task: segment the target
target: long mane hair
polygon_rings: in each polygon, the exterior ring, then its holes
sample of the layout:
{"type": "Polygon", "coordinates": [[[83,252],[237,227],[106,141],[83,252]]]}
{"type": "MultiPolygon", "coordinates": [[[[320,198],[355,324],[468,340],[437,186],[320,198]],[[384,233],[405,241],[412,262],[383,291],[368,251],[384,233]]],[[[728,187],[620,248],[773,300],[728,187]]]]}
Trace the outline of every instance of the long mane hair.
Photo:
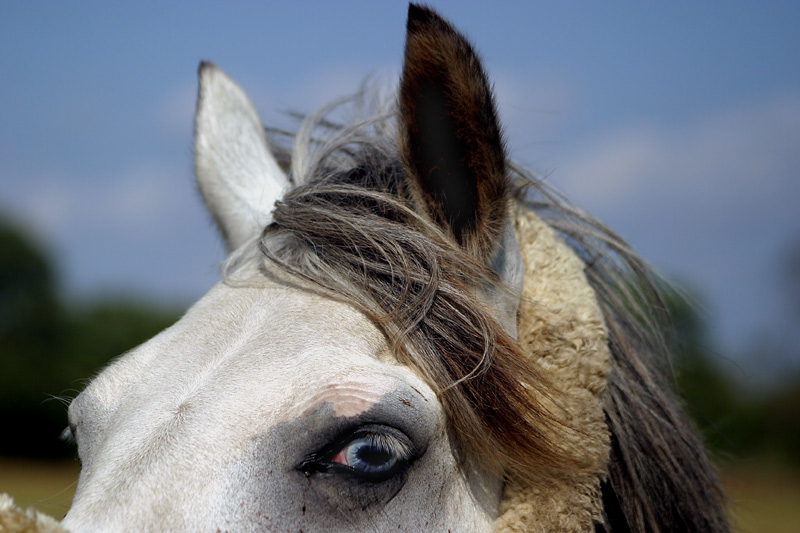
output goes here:
{"type": "MultiPolygon", "coordinates": [[[[260,250],[270,261],[353,302],[382,328],[400,360],[418,370],[440,394],[451,427],[467,453],[479,453],[489,468],[531,476],[554,469],[575,467],[558,447],[557,433],[577,429],[560,426],[557,417],[531,399],[530,391],[557,399],[557,391],[526,359],[520,348],[475,300],[473,287],[496,282],[485,266],[469,258],[412,209],[398,176],[404,171],[397,152],[395,105],[365,89],[353,98],[337,101],[303,118],[296,132],[267,129],[273,152],[296,186],[276,207],[272,224],[263,231],[260,250]],[[343,109],[348,109],[353,117],[341,120],[343,109]]],[[[612,445],[607,478],[602,487],[605,522],[598,531],[728,531],[724,495],[700,439],[681,411],[679,403],[661,376],[670,356],[670,320],[663,295],[668,286],[618,235],[570,202],[531,172],[510,161],[507,170],[516,187],[515,198],[552,226],[584,262],[586,275],[596,294],[607,325],[612,361],[604,408],[612,445]]],[[[234,254],[226,270],[232,272],[243,258],[234,254]]]]}

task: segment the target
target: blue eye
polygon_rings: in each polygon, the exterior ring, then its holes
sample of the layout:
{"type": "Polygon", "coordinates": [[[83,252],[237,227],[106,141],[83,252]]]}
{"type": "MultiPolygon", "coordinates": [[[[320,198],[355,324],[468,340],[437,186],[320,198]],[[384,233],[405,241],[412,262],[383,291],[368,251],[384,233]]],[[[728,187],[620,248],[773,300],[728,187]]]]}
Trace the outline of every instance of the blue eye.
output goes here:
{"type": "Polygon", "coordinates": [[[332,458],[330,462],[346,465],[358,472],[370,475],[380,475],[392,471],[399,462],[405,460],[403,452],[402,446],[397,446],[398,443],[387,442],[387,438],[381,435],[369,435],[357,438],[350,442],[332,458]]]}
{"type": "Polygon", "coordinates": [[[387,431],[363,432],[357,433],[336,452],[329,456],[328,464],[332,466],[345,467],[348,472],[369,481],[377,482],[387,480],[404,469],[408,464],[412,456],[412,445],[406,436],[395,430],[387,431]]]}
{"type": "Polygon", "coordinates": [[[389,426],[369,425],[336,440],[325,449],[307,456],[296,468],[307,477],[319,472],[351,476],[368,482],[375,483],[386,481],[404,472],[413,460],[414,456],[413,442],[403,432],[389,426]]]}

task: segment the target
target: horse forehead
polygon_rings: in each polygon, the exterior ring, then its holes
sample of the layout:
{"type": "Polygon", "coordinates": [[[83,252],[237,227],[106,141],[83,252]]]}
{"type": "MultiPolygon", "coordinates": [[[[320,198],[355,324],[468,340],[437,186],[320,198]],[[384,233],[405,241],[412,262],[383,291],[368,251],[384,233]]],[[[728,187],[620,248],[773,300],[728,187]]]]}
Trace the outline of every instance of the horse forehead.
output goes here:
{"type": "Polygon", "coordinates": [[[324,400],[341,402],[335,409],[349,412],[378,398],[399,382],[421,382],[406,368],[401,368],[389,355],[385,338],[373,323],[352,306],[313,292],[270,283],[260,287],[232,287],[222,284],[215,287],[176,324],[144,345],[126,355],[108,368],[87,388],[86,395],[100,407],[110,407],[128,400],[147,398],[149,403],[165,402],[173,408],[187,408],[199,402],[234,408],[237,402],[246,398],[248,406],[271,404],[272,410],[303,411],[324,400]]]}
{"type": "MultiPolygon", "coordinates": [[[[275,359],[318,347],[343,348],[355,352],[377,352],[385,342],[379,330],[365,315],[350,305],[319,293],[277,283],[267,283],[260,287],[238,287],[219,284],[204,298],[195,305],[179,323],[181,331],[209,345],[246,346],[255,357],[275,359]],[[280,346],[284,351],[272,349],[280,346]]],[[[227,350],[205,350],[207,357],[218,357],[227,350]]]]}
{"type": "Polygon", "coordinates": [[[331,358],[375,356],[385,347],[385,340],[377,327],[360,312],[351,306],[313,292],[270,283],[260,287],[231,287],[220,283],[183,317],[159,343],[158,336],[152,344],[145,347],[146,357],[170,355],[198,367],[231,359],[257,367],[261,366],[276,367],[283,363],[298,364],[306,358],[321,360],[331,358]]]}

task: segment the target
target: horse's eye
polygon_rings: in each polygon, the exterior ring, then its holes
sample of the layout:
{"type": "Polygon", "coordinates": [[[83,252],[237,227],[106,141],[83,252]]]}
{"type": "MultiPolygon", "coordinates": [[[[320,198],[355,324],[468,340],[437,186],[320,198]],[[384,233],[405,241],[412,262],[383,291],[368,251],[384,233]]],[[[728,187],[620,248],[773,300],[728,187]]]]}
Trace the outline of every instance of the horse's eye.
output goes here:
{"type": "Polygon", "coordinates": [[[370,425],[337,440],[325,450],[311,454],[296,467],[307,476],[317,472],[348,475],[364,481],[373,482],[385,481],[402,472],[407,468],[413,457],[413,446],[409,438],[402,432],[391,427],[370,425]]]}
{"type": "Polygon", "coordinates": [[[349,467],[356,472],[371,478],[380,478],[387,477],[395,473],[398,467],[407,462],[409,453],[408,447],[389,436],[380,434],[368,434],[356,438],[349,442],[337,453],[331,459],[331,463],[344,465],[349,467]]]}

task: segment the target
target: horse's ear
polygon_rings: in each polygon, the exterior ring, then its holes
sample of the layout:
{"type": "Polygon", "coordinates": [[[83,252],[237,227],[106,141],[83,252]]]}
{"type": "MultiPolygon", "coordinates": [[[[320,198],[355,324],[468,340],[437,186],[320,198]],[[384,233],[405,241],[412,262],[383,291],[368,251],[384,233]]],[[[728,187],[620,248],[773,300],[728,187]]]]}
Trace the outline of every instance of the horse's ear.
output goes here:
{"type": "Polygon", "coordinates": [[[427,8],[411,4],[409,8],[404,62],[399,102],[400,151],[410,177],[409,181],[412,197],[432,219],[451,233],[461,246],[482,259],[489,261],[506,222],[508,180],[506,174],[506,157],[491,88],[478,56],[465,38],[435,12],[427,8]]]}
{"type": "Polygon", "coordinates": [[[252,104],[242,89],[212,63],[202,62],[199,68],[199,89],[195,125],[195,164],[197,180],[204,199],[222,233],[229,252],[259,233],[270,221],[275,201],[281,198],[289,182],[269,149],[261,121],[252,104]]]}

